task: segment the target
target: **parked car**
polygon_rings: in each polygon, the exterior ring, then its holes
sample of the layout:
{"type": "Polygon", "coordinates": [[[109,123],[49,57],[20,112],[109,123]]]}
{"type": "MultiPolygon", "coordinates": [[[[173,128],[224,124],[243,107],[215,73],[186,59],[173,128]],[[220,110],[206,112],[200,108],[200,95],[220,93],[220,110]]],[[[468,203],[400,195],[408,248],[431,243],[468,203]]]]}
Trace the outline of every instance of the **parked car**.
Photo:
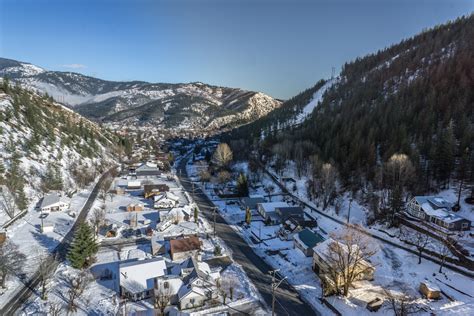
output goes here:
{"type": "Polygon", "coordinates": [[[142,235],[141,229],[137,229],[135,232],[135,236],[137,237],[141,237],[142,235]]]}

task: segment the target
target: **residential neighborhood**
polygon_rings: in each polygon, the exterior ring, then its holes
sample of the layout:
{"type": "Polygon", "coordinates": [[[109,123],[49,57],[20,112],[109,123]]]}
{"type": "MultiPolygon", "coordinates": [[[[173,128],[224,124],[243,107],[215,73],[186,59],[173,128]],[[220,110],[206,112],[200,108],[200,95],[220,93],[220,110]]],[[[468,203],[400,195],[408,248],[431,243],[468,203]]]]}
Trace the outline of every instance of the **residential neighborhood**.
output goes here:
{"type": "Polygon", "coordinates": [[[474,0],[397,0],[393,1],[255,0],[105,1],[0,0],[0,316],[459,316],[474,316],[474,0]]]}

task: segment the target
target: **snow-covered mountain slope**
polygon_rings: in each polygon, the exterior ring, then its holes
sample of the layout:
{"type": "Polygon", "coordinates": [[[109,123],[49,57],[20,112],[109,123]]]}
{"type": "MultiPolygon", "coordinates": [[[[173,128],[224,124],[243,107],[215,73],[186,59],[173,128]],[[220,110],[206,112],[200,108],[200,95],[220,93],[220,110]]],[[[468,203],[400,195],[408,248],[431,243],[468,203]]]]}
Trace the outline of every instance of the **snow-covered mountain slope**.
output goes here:
{"type": "Polygon", "coordinates": [[[117,82],[107,81],[70,72],[47,71],[31,64],[0,58],[0,76],[5,77],[42,93],[46,93],[58,101],[67,105],[83,115],[94,120],[128,126],[133,125],[148,125],[160,128],[208,130],[215,130],[225,127],[231,127],[251,122],[267,114],[281,105],[280,101],[262,93],[232,88],[213,86],[201,83],[172,84],[162,83],[150,83],[137,81],[127,82],[117,82]]]}
{"type": "Polygon", "coordinates": [[[69,109],[53,101],[49,98],[39,95],[31,91],[5,84],[0,79],[0,185],[5,185],[13,194],[19,208],[24,208],[30,203],[38,199],[47,190],[63,190],[67,192],[71,192],[91,181],[113,163],[119,139],[114,135],[69,109]]]}

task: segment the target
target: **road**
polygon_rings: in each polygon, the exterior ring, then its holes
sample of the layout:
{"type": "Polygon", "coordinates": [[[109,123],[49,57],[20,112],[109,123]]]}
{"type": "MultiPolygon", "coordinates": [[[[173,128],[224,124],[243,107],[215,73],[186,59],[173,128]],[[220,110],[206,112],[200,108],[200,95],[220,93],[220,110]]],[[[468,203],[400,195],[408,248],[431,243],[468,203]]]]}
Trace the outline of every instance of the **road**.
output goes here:
{"type": "MultiPolygon", "coordinates": [[[[261,295],[268,307],[271,308],[272,304],[272,300],[271,285],[272,279],[268,272],[274,270],[264,260],[260,258],[238,233],[231,228],[220,214],[216,211],[216,233],[226,244],[232,251],[232,256],[235,261],[240,264],[261,295]]],[[[301,300],[296,290],[288,282],[283,282],[275,292],[276,299],[275,310],[277,315],[319,315],[306,303],[301,300]]],[[[194,185],[194,199],[203,215],[212,223],[214,218],[214,214],[213,209],[215,205],[212,202],[202,191],[198,186],[194,185]]],[[[186,168],[186,163],[187,159],[182,159],[178,165],[178,172],[181,183],[188,192],[193,192],[193,185],[187,175],[186,168]]]]}
{"type": "MultiPolygon", "coordinates": [[[[112,169],[117,167],[113,167],[103,174],[92,190],[86,202],[79,213],[76,220],[70,230],[47,258],[44,263],[48,266],[48,274],[52,275],[60,263],[65,260],[69,246],[79,225],[85,221],[88,213],[98,195],[100,186],[104,180],[108,177],[112,169]]],[[[28,299],[38,285],[41,280],[41,275],[38,269],[20,288],[12,299],[4,305],[0,311],[0,315],[13,315],[28,299]]]]}

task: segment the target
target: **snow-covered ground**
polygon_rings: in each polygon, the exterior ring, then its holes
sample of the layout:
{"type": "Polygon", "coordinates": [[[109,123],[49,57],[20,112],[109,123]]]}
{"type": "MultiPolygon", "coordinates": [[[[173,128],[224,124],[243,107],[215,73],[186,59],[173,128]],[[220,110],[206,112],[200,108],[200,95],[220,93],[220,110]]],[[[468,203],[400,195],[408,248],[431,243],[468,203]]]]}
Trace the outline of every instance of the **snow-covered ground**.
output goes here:
{"type": "MultiPolygon", "coordinates": [[[[69,216],[67,211],[52,212],[42,220],[44,225],[54,225],[54,231],[41,233],[41,212],[34,208],[37,203],[33,203],[24,217],[19,219],[6,229],[8,238],[19,247],[19,251],[27,257],[23,268],[25,277],[29,277],[37,270],[39,258],[48,255],[59,243],[71,228],[76,218],[69,216]]],[[[71,197],[69,210],[78,214],[88,198],[92,189],[95,184],[95,182],[86,188],[75,194],[71,197]]],[[[17,277],[8,278],[6,285],[7,289],[0,296],[0,304],[2,305],[11,298],[22,281],[17,277]]]]}
{"type": "MultiPolygon", "coordinates": [[[[355,288],[351,290],[348,298],[332,296],[326,299],[344,315],[364,314],[371,315],[384,315],[393,313],[387,302],[377,313],[371,313],[365,308],[368,301],[376,297],[385,297],[383,289],[391,290],[394,294],[403,291],[417,298],[417,303],[425,309],[418,313],[428,315],[433,312],[439,315],[472,315],[474,311],[474,289],[471,278],[445,268],[439,273],[439,265],[425,259],[419,265],[417,256],[406,251],[374,239],[372,241],[378,250],[370,261],[376,266],[375,280],[371,282],[358,282],[355,288]],[[452,301],[443,295],[442,299],[438,301],[431,301],[422,298],[418,290],[421,281],[426,279],[435,284],[451,297],[452,301]]],[[[249,228],[245,228],[244,222],[245,212],[237,205],[221,200],[212,193],[212,188],[208,185],[206,192],[213,200],[228,223],[245,238],[257,254],[275,268],[279,268],[282,275],[286,276],[291,284],[300,292],[302,297],[312,304],[315,309],[328,313],[318,300],[321,295],[321,288],[319,280],[311,268],[312,259],[304,256],[300,250],[294,249],[292,241],[281,240],[273,234],[278,230],[280,226],[265,226],[260,216],[254,212],[252,219],[252,223],[249,228]],[[264,241],[258,243],[259,237],[264,241]]],[[[327,238],[330,233],[342,230],[343,226],[332,220],[309,210],[305,209],[312,217],[316,218],[321,234],[327,238]]],[[[351,205],[350,222],[365,225],[366,212],[365,208],[354,200],[351,205]]],[[[296,194],[303,200],[312,204],[307,198],[306,185],[307,178],[298,178],[294,173],[283,175],[293,177],[296,181],[296,194]]],[[[329,208],[327,213],[343,221],[347,220],[348,212],[349,196],[345,194],[341,212],[337,215],[333,208],[329,208]]],[[[274,182],[268,177],[264,176],[258,189],[251,190],[250,194],[265,193],[262,188],[267,187],[274,182]]],[[[387,239],[400,242],[396,237],[397,231],[389,232],[396,236],[392,238],[375,228],[370,231],[375,232],[387,239]]],[[[245,163],[237,163],[234,169],[243,171],[247,170],[245,163]]],[[[190,175],[197,175],[195,166],[186,166],[190,175]]],[[[427,249],[436,249],[438,241],[432,240],[427,249]]],[[[278,195],[273,200],[283,200],[284,196],[278,195]]],[[[289,183],[288,188],[292,191],[294,185],[289,183]]]]}
{"type": "MultiPolygon", "coordinates": [[[[101,241],[111,240],[115,242],[126,242],[122,245],[101,247],[97,256],[97,260],[90,270],[94,278],[85,291],[84,295],[78,300],[79,304],[77,315],[114,315],[125,310],[127,315],[134,315],[138,313],[151,314],[153,309],[153,305],[150,300],[146,300],[132,303],[120,304],[120,298],[118,294],[119,287],[117,273],[119,260],[152,258],[150,243],[134,244],[135,236],[125,238],[119,233],[114,239],[99,235],[101,241]],[[102,279],[106,271],[111,271],[113,276],[109,279],[102,279]]],[[[124,195],[108,195],[105,204],[98,198],[91,209],[105,207],[106,213],[106,218],[109,222],[122,227],[119,231],[129,227],[126,205],[139,202],[145,204],[145,210],[137,213],[140,217],[138,227],[155,227],[158,220],[159,222],[158,210],[154,210],[152,205],[136,190],[126,190],[124,195]],[[151,223],[140,225],[143,219],[151,219],[151,223]]],[[[64,296],[68,290],[67,277],[78,272],[66,263],[59,266],[48,286],[50,290],[47,301],[43,301],[35,294],[21,311],[26,315],[36,315],[42,313],[47,313],[51,306],[57,302],[65,306],[67,300],[64,296]]],[[[221,249],[221,256],[231,256],[230,250],[221,239],[212,237],[212,227],[206,219],[200,216],[197,226],[192,219],[174,224],[163,232],[153,231],[154,236],[162,235],[167,237],[181,235],[183,227],[190,223],[194,225],[188,232],[198,234],[202,242],[202,260],[215,259],[214,250],[218,244],[221,249]]],[[[222,277],[235,279],[239,281],[235,288],[233,303],[237,309],[239,304],[246,304],[260,301],[259,294],[240,266],[233,262],[223,272],[222,277]]],[[[168,185],[173,193],[180,197],[180,204],[193,205],[191,197],[186,194],[176,180],[168,178],[169,174],[161,177],[148,178],[152,181],[168,185]]],[[[114,186],[124,186],[127,180],[115,178],[114,186]]],[[[168,253],[164,255],[166,261],[172,261],[168,253]]]]}

